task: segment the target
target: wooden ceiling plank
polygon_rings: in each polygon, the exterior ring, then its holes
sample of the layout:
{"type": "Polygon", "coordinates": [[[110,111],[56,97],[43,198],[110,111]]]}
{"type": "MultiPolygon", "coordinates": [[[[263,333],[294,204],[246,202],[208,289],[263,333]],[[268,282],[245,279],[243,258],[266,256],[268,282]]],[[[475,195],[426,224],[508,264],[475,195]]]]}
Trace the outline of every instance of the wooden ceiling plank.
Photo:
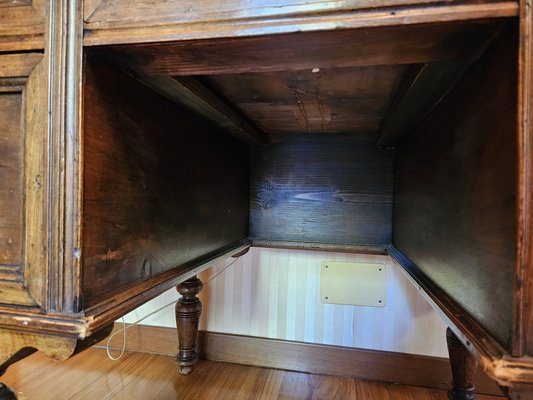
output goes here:
{"type": "Polygon", "coordinates": [[[471,52],[494,30],[496,22],[492,20],[422,25],[406,25],[400,26],[292,34],[163,43],[122,46],[110,46],[109,50],[113,52],[117,61],[147,75],[210,75],[215,74],[313,69],[314,68],[350,67],[437,62],[462,56],[471,52]]]}

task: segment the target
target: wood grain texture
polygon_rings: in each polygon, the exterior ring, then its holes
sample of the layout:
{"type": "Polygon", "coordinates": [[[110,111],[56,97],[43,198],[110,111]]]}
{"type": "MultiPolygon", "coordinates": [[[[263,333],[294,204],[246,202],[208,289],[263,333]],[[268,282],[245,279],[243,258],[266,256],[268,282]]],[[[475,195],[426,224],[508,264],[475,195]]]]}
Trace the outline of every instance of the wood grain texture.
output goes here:
{"type": "Polygon", "coordinates": [[[83,52],[81,43],[82,31],[82,0],[57,0],[49,3],[50,24],[46,50],[49,60],[49,69],[47,77],[48,105],[49,146],[48,153],[49,165],[47,179],[49,184],[48,193],[50,203],[48,220],[49,226],[47,247],[49,260],[49,267],[47,297],[47,309],[68,314],[80,312],[80,291],[82,232],[82,157],[82,111],[83,52]]]}
{"type": "MultiPolygon", "coordinates": [[[[373,351],[362,349],[297,342],[204,331],[199,331],[200,354],[205,359],[258,367],[293,370],[298,372],[341,376],[407,385],[411,385],[444,390],[448,388],[451,378],[449,360],[445,358],[384,351],[373,351]]],[[[174,356],[177,352],[176,329],[142,325],[128,325],[127,334],[127,351],[174,356]]],[[[474,378],[478,394],[501,395],[501,390],[478,368],[474,378]]],[[[110,347],[113,354],[121,349],[122,334],[118,333],[112,341],[110,347]]],[[[103,349],[107,345],[107,339],[94,346],[103,349]]],[[[114,333],[124,326],[116,322],[114,333]]]]}
{"type": "Polygon", "coordinates": [[[340,68],[320,68],[321,62],[313,69],[291,71],[213,75],[205,77],[205,81],[214,91],[234,104],[265,133],[290,133],[313,132],[334,133],[373,132],[377,131],[391,100],[393,94],[406,68],[401,65],[374,67],[340,68]]]}
{"type": "Polygon", "coordinates": [[[0,366],[3,366],[0,369],[3,373],[4,363],[22,349],[29,348],[33,348],[42,352],[52,359],[59,360],[65,360],[71,356],[75,350],[77,342],[75,339],[56,336],[52,336],[12,331],[4,329],[0,329],[0,366]]]}
{"type": "Polygon", "coordinates": [[[139,79],[161,94],[212,121],[229,133],[253,145],[264,144],[267,140],[266,136],[263,132],[259,131],[256,127],[234,110],[233,106],[227,103],[194,78],[188,77],[148,76],[143,76],[139,79]]]}
{"type": "MultiPolygon", "coordinates": [[[[202,357],[211,360],[310,373],[340,376],[349,376],[360,379],[441,389],[448,388],[451,377],[448,359],[400,353],[376,351],[277,340],[200,331],[200,346],[202,357]]],[[[481,370],[477,370],[474,379],[479,394],[501,395],[501,390],[481,370]]]]}
{"type": "Polygon", "coordinates": [[[514,295],[513,281],[516,244],[516,172],[517,152],[515,138],[516,104],[516,33],[512,30],[504,38],[498,41],[419,128],[397,148],[395,170],[394,228],[393,243],[431,279],[477,320],[510,352],[514,319],[513,301],[514,295]]]}
{"type": "Polygon", "coordinates": [[[448,60],[436,63],[420,64],[412,65],[401,84],[390,107],[381,123],[379,130],[379,138],[377,142],[379,146],[394,146],[407,134],[426,118],[433,108],[437,106],[450,90],[481,56],[503,28],[499,27],[465,57],[458,59],[448,60]]]}
{"type": "Polygon", "coordinates": [[[362,245],[382,245],[391,241],[392,202],[392,164],[393,150],[381,149],[344,140],[332,141],[301,140],[275,143],[253,152],[250,212],[250,234],[255,239],[265,241],[284,241],[331,244],[362,245]]]}
{"type": "Polygon", "coordinates": [[[125,74],[94,58],[90,58],[86,66],[84,142],[85,175],[84,202],[83,290],[85,307],[93,305],[129,284],[141,282],[248,236],[249,160],[247,147],[222,133],[215,127],[194,116],[152,92],[125,74]]]}
{"type": "Polygon", "coordinates": [[[199,1],[184,1],[174,0],[166,1],[154,8],[154,2],[150,0],[137,1],[133,0],[121,0],[110,3],[99,0],[93,0],[86,7],[86,14],[84,20],[92,27],[102,25],[113,26],[143,24],[156,21],[160,24],[169,22],[208,21],[246,18],[255,15],[273,17],[290,14],[301,13],[314,13],[327,11],[334,9],[338,11],[381,7],[436,3],[439,0],[364,0],[354,1],[290,0],[281,2],[277,0],[263,0],[251,2],[240,0],[221,3],[203,0],[199,1]]]}
{"type": "Polygon", "coordinates": [[[380,1],[296,1],[283,2],[275,1],[245,2],[238,0],[221,3],[204,0],[195,2],[172,0],[153,7],[151,1],[138,1],[132,6],[132,0],[123,0],[119,2],[105,2],[97,0],[91,0],[86,7],[84,44],[99,45],[117,43],[143,43],[176,40],[205,39],[219,37],[237,37],[348,28],[380,27],[453,21],[457,21],[516,16],[518,12],[518,5],[513,1],[460,1],[462,2],[424,0],[380,1]]]}
{"type": "Polygon", "coordinates": [[[518,159],[519,163],[518,172],[518,193],[517,244],[516,285],[515,312],[517,316],[515,328],[515,341],[513,345],[513,353],[518,356],[527,355],[533,356],[533,236],[533,128],[531,121],[533,110],[533,13],[529,4],[525,1],[521,1],[519,56],[519,67],[518,116],[518,159]]]}
{"type": "MultiPolygon", "coordinates": [[[[108,360],[103,350],[91,349],[65,362],[54,363],[38,353],[13,366],[3,378],[5,383],[17,389],[19,400],[28,400],[38,398],[42,400],[59,400],[126,399],[149,398],[154,400],[179,399],[219,399],[223,400],[268,399],[296,400],[311,399],[406,400],[446,400],[446,391],[358,380],[351,378],[314,375],[278,370],[274,370],[201,360],[195,373],[184,377],[177,374],[173,357],[138,353],[127,353],[119,363],[108,360]]],[[[480,395],[478,400],[496,400],[502,397],[480,395]]]]}
{"type": "Polygon", "coordinates": [[[143,75],[203,75],[252,72],[268,72],[288,70],[310,70],[316,67],[323,68],[341,68],[384,65],[435,62],[467,55],[494,30],[500,20],[480,20],[482,21],[411,25],[404,25],[388,27],[334,30],[325,32],[302,32],[289,34],[234,38],[210,39],[205,40],[142,44],[126,46],[110,46],[108,50],[118,64],[123,64],[143,75]]]}
{"type": "Polygon", "coordinates": [[[46,8],[48,4],[47,0],[4,0],[0,2],[0,51],[22,51],[43,49],[45,45],[44,39],[46,26],[46,8]]]}
{"type": "Polygon", "coordinates": [[[0,93],[0,130],[2,134],[0,138],[0,179],[3,183],[0,189],[0,209],[4,211],[0,217],[0,264],[5,266],[22,264],[22,255],[23,205],[23,171],[24,133],[21,126],[22,93],[0,93]]]}
{"type": "Polygon", "coordinates": [[[42,91],[44,82],[43,77],[46,72],[42,54],[33,53],[0,56],[0,180],[2,184],[0,191],[0,271],[2,303],[6,304],[33,305],[42,304],[44,296],[44,282],[46,270],[46,255],[42,252],[46,234],[44,222],[46,211],[46,202],[44,196],[44,179],[46,164],[46,137],[47,133],[45,122],[46,109],[42,107],[46,100],[46,92],[42,91]]]}
{"type": "Polygon", "coordinates": [[[444,291],[432,281],[415,265],[409,260],[397,249],[391,245],[388,249],[389,254],[405,269],[406,275],[417,288],[432,307],[438,312],[440,316],[465,347],[473,354],[485,372],[489,376],[503,388],[519,387],[523,385],[528,386],[533,380],[533,371],[530,358],[513,356],[500,345],[492,335],[470,314],[444,291]]]}

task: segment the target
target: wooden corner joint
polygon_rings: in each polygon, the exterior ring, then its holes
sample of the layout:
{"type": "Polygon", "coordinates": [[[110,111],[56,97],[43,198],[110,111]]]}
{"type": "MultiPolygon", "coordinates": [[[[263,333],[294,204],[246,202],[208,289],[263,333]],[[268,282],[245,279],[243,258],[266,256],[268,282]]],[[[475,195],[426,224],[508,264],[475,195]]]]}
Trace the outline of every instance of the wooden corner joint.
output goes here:
{"type": "Polygon", "coordinates": [[[485,372],[499,385],[503,387],[512,387],[525,385],[529,385],[533,386],[533,357],[517,357],[503,356],[502,358],[496,359],[490,359],[484,358],[481,360],[481,364],[485,372]]]}

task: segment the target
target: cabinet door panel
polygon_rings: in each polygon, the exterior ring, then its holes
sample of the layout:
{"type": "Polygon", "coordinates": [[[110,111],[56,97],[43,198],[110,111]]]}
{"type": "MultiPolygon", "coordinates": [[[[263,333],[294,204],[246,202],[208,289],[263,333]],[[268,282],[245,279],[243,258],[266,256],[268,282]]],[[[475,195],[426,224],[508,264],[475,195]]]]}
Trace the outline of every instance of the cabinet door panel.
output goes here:
{"type": "Polygon", "coordinates": [[[42,49],[44,45],[45,20],[47,0],[0,0],[0,51],[10,51],[25,50],[42,49]]]}
{"type": "Polygon", "coordinates": [[[0,288],[1,302],[5,304],[28,305],[34,306],[42,303],[43,293],[43,274],[46,256],[46,243],[43,229],[46,225],[43,181],[46,152],[46,126],[42,118],[44,104],[40,104],[42,97],[47,94],[39,89],[44,66],[42,54],[0,55],[0,244],[0,288]]]}

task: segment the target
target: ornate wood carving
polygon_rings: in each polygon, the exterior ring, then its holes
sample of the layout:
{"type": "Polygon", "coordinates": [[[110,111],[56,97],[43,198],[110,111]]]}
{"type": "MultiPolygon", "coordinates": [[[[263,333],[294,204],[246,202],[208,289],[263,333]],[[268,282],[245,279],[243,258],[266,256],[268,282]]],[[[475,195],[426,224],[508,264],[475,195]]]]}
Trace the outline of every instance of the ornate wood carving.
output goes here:
{"type": "Polygon", "coordinates": [[[202,281],[195,276],[177,285],[177,290],[182,296],[176,304],[176,318],[178,334],[179,347],[179,351],[175,358],[178,365],[180,374],[185,375],[191,373],[198,358],[197,345],[197,337],[199,320],[202,309],[201,301],[196,297],[203,287],[202,281]]]}

